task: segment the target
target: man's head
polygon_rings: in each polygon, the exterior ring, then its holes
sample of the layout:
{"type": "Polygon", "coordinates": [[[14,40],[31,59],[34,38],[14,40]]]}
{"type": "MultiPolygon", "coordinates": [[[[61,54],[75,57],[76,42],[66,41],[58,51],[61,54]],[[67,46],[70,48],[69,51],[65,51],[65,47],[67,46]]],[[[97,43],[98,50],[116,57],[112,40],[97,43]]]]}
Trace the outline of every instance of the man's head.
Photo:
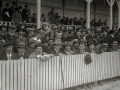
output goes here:
{"type": "Polygon", "coordinates": [[[8,31],[12,34],[14,34],[16,29],[16,27],[11,25],[10,27],[9,25],[8,31]]]}
{"type": "Polygon", "coordinates": [[[111,44],[111,48],[114,50],[117,50],[118,48],[118,43],[119,42],[115,41],[111,44]]]}
{"type": "Polygon", "coordinates": [[[10,4],[6,3],[6,7],[9,7],[9,5],[10,4]]]}
{"type": "Polygon", "coordinates": [[[94,42],[90,42],[89,41],[88,46],[90,50],[94,50],[95,44],[94,46],[94,42]]]}
{"type": "Polygon", "coordinates": [[[105,51],[106,52],[108,48],[109,47],[107,43],[102,43],[102,47],[103,51],[105,51]]]}
{"type": "Polygon", "coordinates": [[[20,42],[17,47],[18,53],[24,55],[25,51],[25,43],[24,42],[20,42]]]}
{"type": "Polygon", "coordinates": [[[52,40],[54,39],[49,39],[48,41],[48,45],[51,46],[53,46],[54,41],[52,40]]]}
{"type": "Polygon", "coordinates": [[[80,51],[83,52],[85,50],[85,46],[82,42],[79,46],[80,51]]]}
{"type": "Polygon", "coordinates": [[[20,36],[23,36],[25,30],[23,29],[18,29],[17,31],[20,36]]]}
{"type": "Polygon", "coordinates": [[[37,44],[36,46],[35,44],[35,53],[39,55],[40,54],[42,54],[43,50],[42,45],[41,44],[37,44]]]}
{"type": "Polygon", "coordinates": [[[59,51],[61,47],[61,42],[57,41],[54,41],[54,48],[59,51]]]}
{"type": "Polygon", "coordinates": [[[36,42],[35,37],[33,37],[29,39],[28,44],[30,48],[34,48],[36,44],[36,42]]]}
{"type": "Polygon", "coordinates": [[[4,48],[6,53],[12,53],[13,47],[13,43],[9,42],[5,43],[3,46],[4,48]]]}
{"type": "Polygon", "coordinates": [[[23,6],[25,7],[26,10],[28,7],[28,5],[23,6]]]}
{"type": "Polygon", "coordinates": [[[0,27],[1,31],[4,33],[8,32],[7,31],[7,26],[3,25],[1,26],[0,27]]]}

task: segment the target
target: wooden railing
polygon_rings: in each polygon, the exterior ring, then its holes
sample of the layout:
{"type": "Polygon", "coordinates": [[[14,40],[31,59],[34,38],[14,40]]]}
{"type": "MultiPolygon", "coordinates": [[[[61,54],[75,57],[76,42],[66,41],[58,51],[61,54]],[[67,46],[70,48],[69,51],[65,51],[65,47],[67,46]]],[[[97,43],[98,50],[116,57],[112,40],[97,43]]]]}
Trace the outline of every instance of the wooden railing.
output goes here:
{"type": "Polygon", "coordinates": [[[54,57],[48,60],[44,61],[42,61],[38,59],[18,60],[14,60],[0,61],[0,90],[58,90],[84,84],[97,81],[106,79],[114,77],[120,76],[120,51],[115,51],[117,52],[107,52],[100,54],[96,54],[94,53],[90,54],[92,58],[92,63],[88,65],[85,64],[84,60],[85,54],[75,55],[60,56],[54,57]]]}

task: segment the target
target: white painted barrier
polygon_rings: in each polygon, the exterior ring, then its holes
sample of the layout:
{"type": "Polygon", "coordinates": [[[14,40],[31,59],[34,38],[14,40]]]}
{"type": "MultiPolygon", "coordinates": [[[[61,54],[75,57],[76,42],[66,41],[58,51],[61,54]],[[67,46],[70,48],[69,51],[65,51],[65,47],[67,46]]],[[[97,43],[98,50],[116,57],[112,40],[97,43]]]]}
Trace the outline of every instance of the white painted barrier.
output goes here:
{"type": "Polygon", "coordinates": [[[58,90],[84,84],[97,81],[106,79],[118,76],[120,76],[120,52],[118,51],[116,52],[107,52],[100,54],[94,54],[96,53],[91,54],[92,59],[92,63],[88,65],[85,64],[84,60],[85,54],[75,55],[60,56],[54,57],[46,61],[42,61],[38,59],[20,60],[14,60],[0,61],[0,90],[58,90]]]}

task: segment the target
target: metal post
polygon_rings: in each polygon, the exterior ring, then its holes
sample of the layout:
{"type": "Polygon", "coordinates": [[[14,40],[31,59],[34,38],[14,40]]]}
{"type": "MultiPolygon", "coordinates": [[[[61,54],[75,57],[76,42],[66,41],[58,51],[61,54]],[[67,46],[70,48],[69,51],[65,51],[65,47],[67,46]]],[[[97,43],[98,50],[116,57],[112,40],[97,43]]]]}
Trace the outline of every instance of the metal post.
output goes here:
{"type": "Polygon", "coordinates": [[[39,29],[41,25],[41,20],[40,22],[41,18],[41,0],[37,0],[37,29],[39,29]]]}
{"type": "Polygon", "coordinates": [[[90,28],[90,4],[92,0],[86,0],[87,2],[87,8],[86,12],[87,10],[86,17],[86,22],[87,20],[86,25],[87,29],[90,28]]]}

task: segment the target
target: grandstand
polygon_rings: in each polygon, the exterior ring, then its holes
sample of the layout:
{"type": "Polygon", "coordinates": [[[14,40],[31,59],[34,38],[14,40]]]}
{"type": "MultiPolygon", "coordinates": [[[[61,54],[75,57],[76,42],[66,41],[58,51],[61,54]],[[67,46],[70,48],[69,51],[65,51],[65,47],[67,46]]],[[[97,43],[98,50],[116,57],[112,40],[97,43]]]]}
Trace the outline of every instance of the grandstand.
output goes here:
{"type": "Polygon", "coordinates": [[[0,0],[0,90],[119,90],[120,74],[120,12],[120,0],[0,0]]]}

